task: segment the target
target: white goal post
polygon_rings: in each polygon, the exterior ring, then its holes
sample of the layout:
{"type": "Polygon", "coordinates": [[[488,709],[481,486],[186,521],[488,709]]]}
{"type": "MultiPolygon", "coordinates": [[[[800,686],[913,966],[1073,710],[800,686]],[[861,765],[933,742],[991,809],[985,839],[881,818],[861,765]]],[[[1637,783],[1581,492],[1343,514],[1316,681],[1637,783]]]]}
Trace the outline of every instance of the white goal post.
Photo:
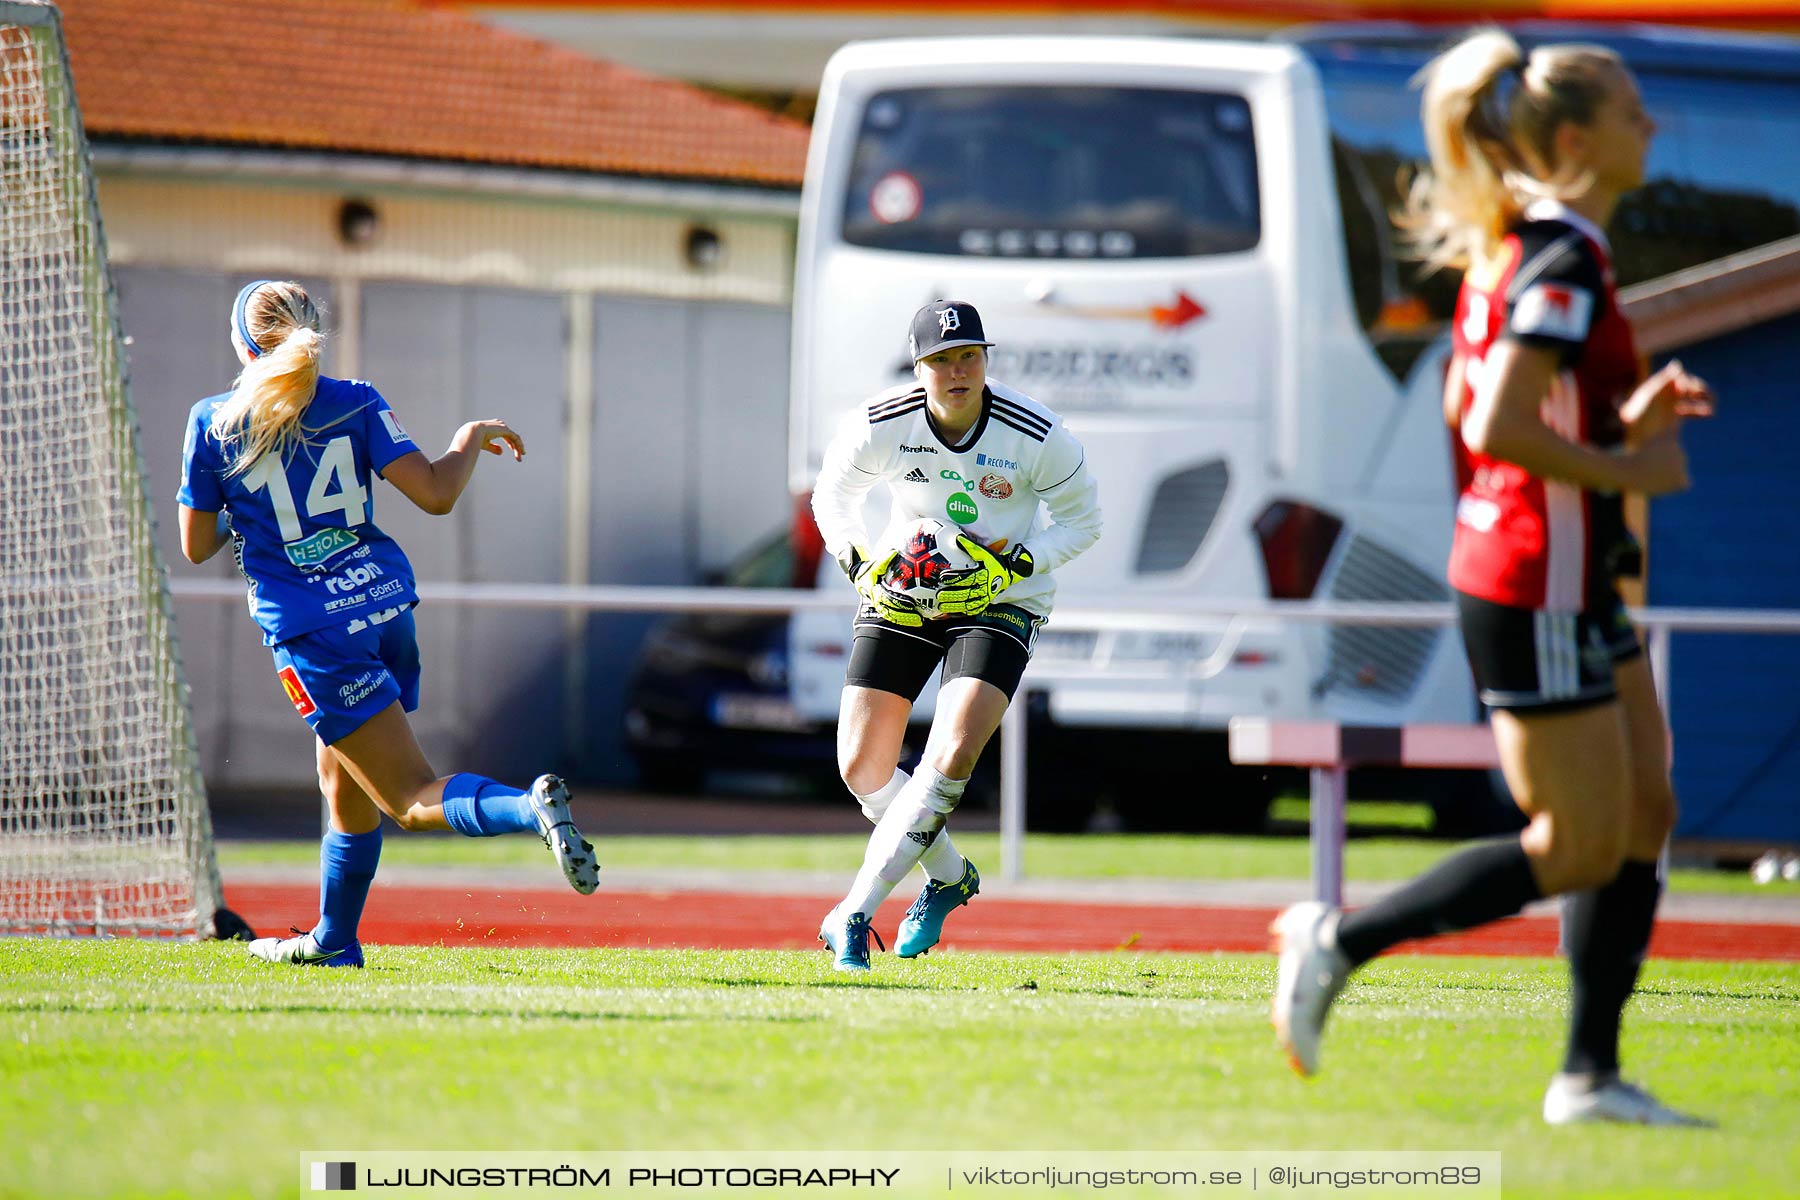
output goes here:
{"type": "Polygon", "coordinates": [[[240,922],[223,908],[188,694],[173,633],[167,571],[158,551],[91,169],[59,14],[49,3],[0,0],[0,934],[117,934],[187,936],[242,933],[240,922]]]}

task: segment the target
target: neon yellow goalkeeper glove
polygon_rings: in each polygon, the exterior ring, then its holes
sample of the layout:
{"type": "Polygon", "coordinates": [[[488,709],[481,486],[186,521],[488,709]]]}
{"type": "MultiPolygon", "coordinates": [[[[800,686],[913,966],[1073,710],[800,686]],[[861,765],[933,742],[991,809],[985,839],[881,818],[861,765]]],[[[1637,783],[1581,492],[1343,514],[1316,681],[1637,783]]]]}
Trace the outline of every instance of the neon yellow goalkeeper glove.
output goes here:
{"type": "Polygon", "coordinates": [[[837,560],[860,596],[883,619],[898,626],[916,628],[923,625],[924,618],[911,603],[889,593],[881,584],[881,578],[898,554],[898,549],[891,549],[876,559],[861,547],[853,545],[837,556],[837,560]]]}
{"type": "Polygon", "coordinates": [[[997,552],[960,533],[957,542],[976,564],[976,569],[964,577],[940,587],[937,597],[938,609],[946,615],[980,615],[1004,591],[1022,578],[1030,577],[1035,565],[1029,551],[1021,544],[1003,552],[997,552]]]}

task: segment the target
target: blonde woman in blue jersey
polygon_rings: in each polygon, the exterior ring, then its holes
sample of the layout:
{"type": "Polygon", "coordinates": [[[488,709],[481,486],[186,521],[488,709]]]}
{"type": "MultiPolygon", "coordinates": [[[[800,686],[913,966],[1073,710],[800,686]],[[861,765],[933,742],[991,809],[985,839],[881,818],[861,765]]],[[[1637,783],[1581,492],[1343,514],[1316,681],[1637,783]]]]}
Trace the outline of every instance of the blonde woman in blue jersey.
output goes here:
{"type": "Polygon", "coordinates": [[[945,917],[979,891],[980,873],[954,847],[945,827],[984,748],[1001,722],[1054,600],[1054,570],[1096,543],[1102,518],[1082,447],[1051,410],[986,375],[988,342],[977,309],[964,302],[939,300],[918,310],[909,337],[916,382],[892,389],[852,412],[826,452],[812,504],[825,543],[862,596],[837,726],[840,775],[875,825],[861,868],[847,896],[826,917],[819,933],[841,971],[868,971],[870,923],[879,905],[918,862],[928,881],[900,925],[894,949],[904,958],[924,953],[939,941],[945,917]],[[976,573],[938,592],[939,618],[928,619],[878,583],[904,528],[926,516],[962,529],[957,542],[979,565],[976,573]],[[941,666],[942,682],[927,744],[915,775],[897,766],[911,708],[927,679],[941,666]],[[875,540],[863,526],[863,501],[877,483],[887,483],[893,500],[889,528],[875,540]]]}
{"type": "Polygon", "coordinates": [[[473,421],[458,430],[447,453],[433,460],[418,450],[383,397],[368,383],[325,378],[318,368],[323,341],[316,307],[298,283],[265,280],[246,285],[233,303],[231,337],[243,369],[232,392],[198,401],[188,417],[178,518],[184,555],[200,564],[229,544],[249,585],[249,608],[273,654],[278,680],[317,737],[317,775],[330,810],[330,828],[322,841],[321,919],[296,937],[255,939],[249,952],[265,961],[327,966],[363,966],[357,926],[379,860],[383,813],[405,830],[447,830],[475,837],[530,831],[545,840],[572,887],[586,895],[597,888],[597,861],[570,818],[567,787],[555,775],[542,775],[524,792],[472,773],[438,777],[420,749],[405,714],[418,704],[419,660],[411,611],[418,599],[405,553],[373,523],[373,482],[380,475],[428,514],[449,514],[483,453],[525,455],[523,440],[500,420],[473,421]]]}

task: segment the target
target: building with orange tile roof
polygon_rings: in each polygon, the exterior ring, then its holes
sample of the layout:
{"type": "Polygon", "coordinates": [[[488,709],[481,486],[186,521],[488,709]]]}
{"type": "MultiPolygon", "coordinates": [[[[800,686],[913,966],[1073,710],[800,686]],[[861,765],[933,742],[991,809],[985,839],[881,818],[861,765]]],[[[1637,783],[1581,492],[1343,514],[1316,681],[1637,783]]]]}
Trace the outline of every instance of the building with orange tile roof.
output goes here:
{"type": "Polygon", "coordinates": [[[141,143],[281,148],[592,172],[658,179],[707,180],[796,189],[803,170],[808,132],[803,125],[682,83],[586,56],[552,43],[489,26],[452,11],[423,9],[405,0],[268,0],[251,6],[226,0],[64,0],[61,6],[86,125],[95,138],[141,143]]]}
{"type": "MultiPolygon", "coordinates": [[[[804,125],[684,84],[404,0],[65,0],[59,5],[90,149],[166,562],[175,576],[225,576],[230,565],[189,566],[175,549],[173,510],[183,414],[196,398],[228,389],[237,368],[225,336],[231,297],[250,278],[297,278],[320,300],[328,326],[326,373],[371,379],[434,453],[465,420],[502,415],[528,439],[528,464],[485,470],[471,486],[480,496],[447,518],[425,518],[378,486],[379,520],[406,548],[423,582],[695,584],[789,515],[785,476],[788,331],[795,227],[808,132],[804,125]]],[[[550,766],[590,778],[620,771],[618,692],[643,632],[642,619],[570,621],[561,614],[439,607],[419,617],[427,696],[415,727],[428,753],[525,778],[550,766]]],[[[271,682],[252,628],[233,607],[185,601],[177,608],[206,777],[214,789],[311,786],[313,752],[271,682]]]]}

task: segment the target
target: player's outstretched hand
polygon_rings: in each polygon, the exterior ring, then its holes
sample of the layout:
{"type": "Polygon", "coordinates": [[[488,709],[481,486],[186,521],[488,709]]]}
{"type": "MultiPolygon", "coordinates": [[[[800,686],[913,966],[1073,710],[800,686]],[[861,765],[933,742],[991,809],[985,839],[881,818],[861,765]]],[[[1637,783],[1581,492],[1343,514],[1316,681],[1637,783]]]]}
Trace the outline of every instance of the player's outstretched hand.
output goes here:
{"type": "Polygon", "coordinates": [[[453,441],[453,449],[462,450],[473,449],[501,455],[509,447],[516,461],[522,461],[526,451],[523,439],[504,422],[499,420],[483,420],[468,423],[461,427],[453,441]]]}

